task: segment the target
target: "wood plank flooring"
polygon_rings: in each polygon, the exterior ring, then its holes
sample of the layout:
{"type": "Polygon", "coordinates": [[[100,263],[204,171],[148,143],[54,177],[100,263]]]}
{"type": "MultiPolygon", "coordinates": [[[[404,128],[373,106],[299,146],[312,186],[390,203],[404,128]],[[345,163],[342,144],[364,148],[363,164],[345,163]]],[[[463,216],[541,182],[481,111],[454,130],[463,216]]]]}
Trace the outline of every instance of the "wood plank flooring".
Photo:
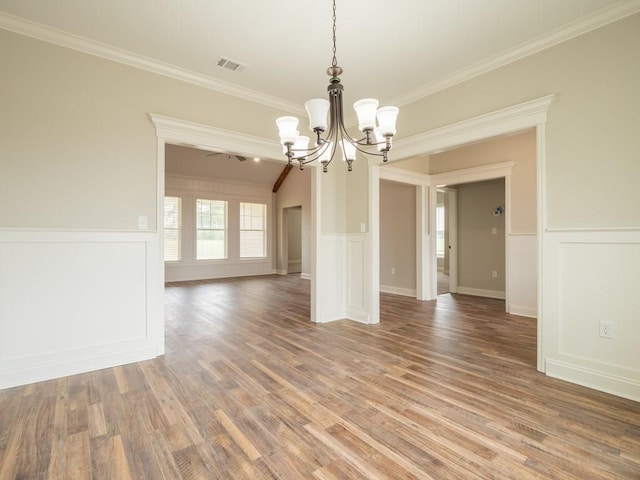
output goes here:
{"type": "Polygon", "coordinates": [[[364,325],[346,320],[318,326],[309,322],[309,282],[292,275],[169,284],[166,289],[167,351],[163,358],[0,391],[0,479],[343,479],[640,479],[640,404],[547,377],[535,371],[535,320],[505,314],[503,301],[446,295],[431,303],[382,294],[380,325],[364,325]]]}

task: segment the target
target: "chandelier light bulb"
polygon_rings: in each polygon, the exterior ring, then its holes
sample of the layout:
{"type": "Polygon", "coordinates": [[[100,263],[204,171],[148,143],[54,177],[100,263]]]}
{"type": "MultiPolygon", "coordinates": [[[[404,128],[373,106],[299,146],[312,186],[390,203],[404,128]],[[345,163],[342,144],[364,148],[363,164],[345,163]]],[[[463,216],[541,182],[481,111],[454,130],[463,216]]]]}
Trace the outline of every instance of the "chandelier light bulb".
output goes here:
{"type": "Polygon", "coordinates": [[[356,159],[356,146],[350,142],[345,139],[343,139],[340,143],[343,154],[342,161],[352,161],[356,159]]]}
{"type": "Polygon", "coordinates": [[[398,107],[390,106],[386,106],[384,107],[380,107],[377,111],[377,116],[378,124],[380,132],[383,136],[392,136],[396,134],[396,121],[399,111],[398,107]]]}
{"type": "Polygon", "coordinates": [[[309,126],[310,130],[314,131],[318,130],[325,131],[328,125],[327,120],[327,116],[330,108],[330,104],[328,100],[319,98],[308,100],[305,104],[305,108],[307,112],[309,120],[309,126]]]}
{"type": "Polygon", "coordinates": [[[307,153],[308,146],[310,139],[306,136],[298,136],[292,148],[293,152],[293,158],[300,159],[305,157],[307,153]]]}
{"type": "Polygon", "coordinates": [[[358,118],[359,126],[359,130],[363,132],[374,129],[376,125],[376,113],[379,103],[377,99],[366,98],[368,99],[362,99],[355,102],[353,106],[358,118]]]}
{"type": "Polygon", "coordinates": [[[333,155],[333,149],[334,145],[333,142],[329,142],[324,144],[318,159],[321,163],[326,164],[330,161],[333,155]]]}
{"type": "Polygon", "coordinates": [[[276,119],[276,123],[278,127],[279,131],[280,140],[283,145],[287,145],[288,144],[293,145],[295,142],[298,135],[298,131],[297,129],[299,121],[296,117],[290,116],[284,116],[276,119]]]}
{"type": "Polygon", "coordinates": [[[358,151],[367,155],[382,157],[382,162],[387,162],[392,143],[392,138],[396,132],[396,120],[399,111],[397,107],[379,107],[378,99],[366,98],[355,102],[353,106],[356,112],[360,131],[364,133],[364,137],[357,139],[350,136],[345,125],[343,106],[343,95],[344,89],[340,79],[343,69],[337,64],[336,51],[336,0],[332,0],[333,8],[333,56],[331,65],[327,70],[327,74],[331,77],[328,88],[328,99],[317,98],[309,100],[304,105],[309,118],[309,129],[315,133],[314,143],[309,147],[310,138],[298,136],[298,118],[287,116],[276,119],[283,150],[290,166],[295,159],[302,169],[304,164],[315,161],[321,162],[324,173],[334,156],[339,143],[343,158],[350,172],[358,151]]]}

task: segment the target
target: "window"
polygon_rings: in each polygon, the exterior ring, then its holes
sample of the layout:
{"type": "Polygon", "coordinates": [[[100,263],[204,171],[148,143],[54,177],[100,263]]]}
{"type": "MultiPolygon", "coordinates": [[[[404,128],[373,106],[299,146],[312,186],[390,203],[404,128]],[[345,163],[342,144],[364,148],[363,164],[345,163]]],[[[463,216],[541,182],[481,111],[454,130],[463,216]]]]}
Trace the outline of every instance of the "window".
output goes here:
{"type": "Polygon", "coordinates": [[[266,258],[266,205],[253,203],[240,203],[240,258],[266,258]]]}
{"type": "Polygon", "coordinates": [[[226,239],[226,232],[227,202],[216,200],[196,199],[196,260],[219,259],[223,259],[227,257],[226,239]]]}
{"type": "Polygon", "coordinates": [[[164,198],[164,261],[180,261],[181,257],[180,231],[181,225],[181,198],[168,196],[164,198]]]}

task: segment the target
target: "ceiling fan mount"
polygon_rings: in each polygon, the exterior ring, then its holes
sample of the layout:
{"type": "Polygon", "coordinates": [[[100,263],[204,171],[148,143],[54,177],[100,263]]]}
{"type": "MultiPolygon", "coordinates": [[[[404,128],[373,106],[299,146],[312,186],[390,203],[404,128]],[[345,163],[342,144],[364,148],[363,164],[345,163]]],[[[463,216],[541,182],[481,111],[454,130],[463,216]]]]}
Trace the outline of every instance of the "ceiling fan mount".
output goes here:
{"type": "Polygon", "coordinates": [[[205,155],[208,157],[223,155],[226,155],[228,159],[236,158],[239,162],[243,162],[247,160],[247,157],[241,155],[229,154],[218,152],[212,152],[205,155]]]}

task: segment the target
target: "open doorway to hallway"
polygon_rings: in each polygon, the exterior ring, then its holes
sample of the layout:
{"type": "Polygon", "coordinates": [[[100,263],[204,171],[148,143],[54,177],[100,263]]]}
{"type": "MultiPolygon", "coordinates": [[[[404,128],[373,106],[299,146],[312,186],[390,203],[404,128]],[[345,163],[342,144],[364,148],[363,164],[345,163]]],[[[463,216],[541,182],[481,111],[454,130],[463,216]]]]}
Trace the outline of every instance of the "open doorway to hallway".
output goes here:
{"type": "Polygon", "coordinates": [[[438,188],[436,208],[436,251],[438,274],[438,295],[446,293],[459,293],[493,298],[506,299],[506,243],[505,200],[505,178],[498,178],[492,180],[468,183],[438,188]]]}

